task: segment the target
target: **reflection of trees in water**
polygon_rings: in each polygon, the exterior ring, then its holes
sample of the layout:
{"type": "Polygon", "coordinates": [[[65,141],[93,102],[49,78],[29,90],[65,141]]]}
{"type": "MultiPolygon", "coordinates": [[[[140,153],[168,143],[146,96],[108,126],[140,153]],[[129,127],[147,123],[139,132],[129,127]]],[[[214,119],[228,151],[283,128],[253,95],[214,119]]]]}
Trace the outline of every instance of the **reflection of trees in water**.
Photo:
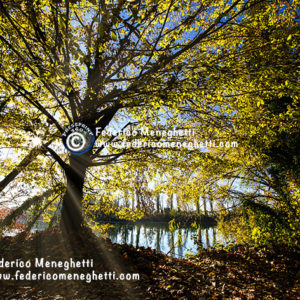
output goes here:
{"type": "Polygon", "coordinates": [[[199,226],[197,230],[197,237],[196,241],[197,245],[197,250],[198,252],[202,250],[203,249],[202,234],[202,230],[200,226],[199,226]]]}
{"type": "Polygon", "coordinates": [[[213,246],[217,241],[217,232],[215,228],[179,228],[172,231],[169,230],[168,226],[154,224],[138,224],[130,225],[117,225],[110,231],[109,236],[113,242],[130,244],[136,246],[152,247],[158,251],[163,251],[172,256],[181,257],[185,257],[185,252],[190,250],[194,252],[198,252],[204,248],[213,246]],[[191,246],[190,241],[194,241],[191,246]]]}
{"type": "Polygon", "coordinates": [[[211,229],[213,230],[213,245],[216,244],[216,232],[215,228],[211,229]]]}
{"type": "Polygon", "coordinates": [[[139,246],[140,241],[140,237],[141,225],[137,225],[136,228],[137,228],[136,239],[136,247],[139,246]]]}
{"type": "Polygon", "coordinates": [[[179,238],[177,242],[178,246],[177,246],[178,248],[178,255],[179,257],[183,257],[183,241],[185,238],[182,234],[182,229],[178,229],[178,236],[177,234],[178,238],[180,235],[180,240],[179,238]]]}
{"type": "Polygon", "coordinates": [[[209,239],[208,229],[206,227],[205,231],[206,243],[206,248],[208,248],[210,246],[209,239]]]}
{"type": "Polygon", "coordinates": [[[151,246],[153,243],[155,236],[155,230],[156,228],[154,227],[144,226],[144,234],[146,241],[146,243],[147,247],[151,246]]]}
{"type": "Polygon", "coordinates": [[[134,229],[133,227],[131,230],[131,232],[130,236],[131,236],[130,240],[130,244],[133,245],[134,229]]]}
{"type": "Polygon", "coordinates": [[[184,257],[184,253],[187,248],[187,242],[191,237],[191,235],[192,229],[188,228],[182,229],[181,227],[173,232],[173,241],[172,246],[174,249],[174,251],[178,250],[177,253],[179,257],[184,257]]]}
{"type": "Polygon", "coordinates": [[[209,248],[213,246],[216,242],[216,230],[213,228],[202,228],[198,227],[197,232],[197,236],[195,237],[194,238],[196,242],[197,246],[197,250],[200,251],[205,248],[209,248]]]}
{"type": "Polygon", "coordinates": [[[156,248],[159,252],[161,249],[160,245],[161,233],[161,228],[159,227],[157,227],[156,230],[157,231],[156,236],[156,248]]]}
{"type": "Polygon", "coordinates": [[[109,236],[112,241],[113,242],[115,242],[113,243],[117,242],[117,239],[121,229],[119,227],[115,227],[111,229],[110,228],[109,235],[109,236]]]}
{"type": "Polygon", "coordinates": [[[185,250],[187,249],[187,241],[192,238],[191,237],[192,230],[190,228],[186,228],[182,231],[184,231],[183,236],[183,245],[182,245],[185,250]]]}
{"type": "Polygon", "coordinates": [[[174,246],[175,248],[174,242],[175,244],[174,239],[174,231],[169,231],[169,240],[170,254],[171,256],[175,256],[175,251],[174,246]]]}
{"type": "Polygon", "coordinates": [[[162,252],[164,250],[167,243],[166,244],[166,240],[168,240],[168,232],[170,231],[166,230],[166,228],[162,226],[158,227],[160,228],[160,248],[162,252]]]}
{"type": "Polygon", "coordinates": [[[128,239],[128,228],[129,227],[125,226],[120,227],[122,228],[122,232],[121,237],[122,235],[122,242],[123,244],[127,243],[128,239]]]}

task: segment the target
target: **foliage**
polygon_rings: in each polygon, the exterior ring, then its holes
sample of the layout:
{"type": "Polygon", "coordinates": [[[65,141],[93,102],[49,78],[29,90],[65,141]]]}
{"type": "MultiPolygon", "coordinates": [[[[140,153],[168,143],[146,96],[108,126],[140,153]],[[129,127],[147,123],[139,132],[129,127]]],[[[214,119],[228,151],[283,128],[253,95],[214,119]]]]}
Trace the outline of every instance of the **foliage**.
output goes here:
{"type": "MultiPolygon", "coordinates": [[[[125,1],[19,1],[0,2],[0,40],[1,70],[0,139],[1,147],[12,149],[12,157],[1,162],[0,193],[7,193],[8,186],[18,193],[10,198],[25,197],[32,200],[31,192],[50,190],[60,182],[64,183],[54,195],[44,198],[41,206],[30,201],[19,212],[35,206],[33,222],[41,218],[51,223],[58,216],[53,210],[60,209],[64,222],[68,219],[71,227],[81,226],[81,221],[95,228],[94,217],[97,212],[134,220],[146,213],[154,211],[153,199],[163,192],[170,199],[175,194],[179,208],[189,208],[189,202],[197,203],[201,195],[208,195],[218,212],[237,209],[249,238],[259,244],[273,239],[291,244],[296,242],[299,220],[299,155],[298,151],[299,137],[298,71],[297,66],[298,51],[297,44],[299,25],[295,22],[298,2],[246,0],[184,1],[180,0],[162,1],[145,0],[138,3],[125,1]],[[66,126],[75,122],[85,123],[95,132],[96,128],[107,129],[195,129],[195,136],[182,137],[139,137],[139,141],[179,141],[189,143],[196,141],[215,140],[220,147],[183,148],[154,148],[148,147],[117,149],[111,146],[94,147],[85,155],[70,155],[62,146],[60,136],[66,126]],[[239,147],[226,147],[226,142],[236,142],[239,147]],[[136,199],[136,205],[129,207],[129,199],[136,199]],[[127,204],[122,207],[117,203],[120,199],[127,204]]],[[[96,142],[116,141],[134,141],[133,137],[107,137],[100,135],[96,142]]]]}

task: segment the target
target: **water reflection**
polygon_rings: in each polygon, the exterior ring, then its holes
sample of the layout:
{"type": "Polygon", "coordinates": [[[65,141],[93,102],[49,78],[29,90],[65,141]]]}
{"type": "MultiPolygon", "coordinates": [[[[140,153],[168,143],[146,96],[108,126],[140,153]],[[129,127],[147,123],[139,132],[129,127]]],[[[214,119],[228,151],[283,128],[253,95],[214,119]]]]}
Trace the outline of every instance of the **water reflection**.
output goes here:
{"type": "Polygon", "coordinates": [[[206,248],[211,247],[216,243],[221,241],[217,235],[217,231],[214,227],[206,228],[180,228],[173,231],[169,230],[168,224],[156,224],[145,224],[125,225],[116,224],[114,228],[110,229],[108,236],[112,241],[114,243],[125,244],[130,244],[134,246],[139,246],[150,247],[157,250],[172,256],[182,258],[188,253],[196,254],[201,248],[206,248]]]}
{"type": "MultiPolygon", "coordinates": [[[[174,257],[184,258],[186,254],[196,254],[203,248],[208,248],[219,242],[224,242],[224,239],[217,234],[217,229],[213,227],[205,228],[179,228],[172,231],[169,228],[168,224],[149,223],[147,224],[136,224],[134,225],[116,224],[114,228],[110,229],[108,236],[112,241],[113,243],[126,244],[130,244],[134,246],[139,246],[150,247],[174,257]]],[[[32,228],[31,233],[43,230],[47,227],[47,223],[39,223],[32,228]]],[[[17,231],[5,232],[5,235],[14,235],[18,233],[17,231]]]]}

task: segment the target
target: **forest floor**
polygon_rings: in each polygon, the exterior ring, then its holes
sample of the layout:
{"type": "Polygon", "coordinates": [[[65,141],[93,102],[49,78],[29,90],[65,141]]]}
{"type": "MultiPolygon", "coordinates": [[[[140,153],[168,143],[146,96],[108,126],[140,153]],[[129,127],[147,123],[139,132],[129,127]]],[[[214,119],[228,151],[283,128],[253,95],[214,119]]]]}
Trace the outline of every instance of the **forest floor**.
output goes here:
{"type": "Polygon", "coordinates": [[[284,248],[273,250],[262,248],[247,248],[240,246],[233,252],[221,250],[207,250],[188,259],[176,259],[150,249],[141,247],[137,248],[127,245],[112,244],[110,240],[96,237],[89,231],[83,232],[79,238],[64,239],[58,230],[46,231],[28,235],[10,237],[3,237],[0,241],[0,264],[3,257],[5,261],[14,261],[18,259],[31,262],[31,269],[14,267],[10,268],[0,268],[0,299],[93,299],[123,300],[128,299],[300,299],[299,278],[299,253],[294,250],[284,248]],[[14,275],[17,269],[24,273],[30,271],[34,273],[50,272],[59,273],[64,272],[89,273],[93,270],[98,273],[110,272],[121,273],[140,273],[140,279],[131,281],[111,280],[93,281],[89,283],[82,281],[75,281],[33,280],[29,281],[11,280],[4,280],[1,273],[14,275]],[[42,269],[34,266],[34,259],[43,257],[47,260],[63,261],[72,258],[76,260],[93,259],[94,264],[93,268],[71,269],[67,272],[62,269],[42,269]]]}

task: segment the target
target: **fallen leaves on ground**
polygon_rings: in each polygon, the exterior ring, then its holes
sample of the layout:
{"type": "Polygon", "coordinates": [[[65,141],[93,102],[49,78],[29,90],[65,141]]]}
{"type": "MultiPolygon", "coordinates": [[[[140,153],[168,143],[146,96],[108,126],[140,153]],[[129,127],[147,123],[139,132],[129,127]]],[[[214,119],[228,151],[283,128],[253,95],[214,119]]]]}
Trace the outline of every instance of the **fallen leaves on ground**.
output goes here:
{"type": "MultiPolygon", "coordinates": [[[[173,258],[149,248],[112,244],[110,240],[96,237],[88,230],[81,233],[75,238],[71,236],[67,239],[57,230],[52,231],[48,230],[37,234],[1,238],[0,243],[0,257],[6,260],[14,260],[19,258],[24,261],[38,257],[45,257],[49,260],[67,260],[71,257],[76,260],[93,258],[95,272],[140,273],[140,280],[128,281],[95,281],[88,283],[81,281],[8,281],[0,280],[0,299],[128,299],[263,299],[296,299],[299,295],[299,250],[283,248],[275,249],[240,247],[234,252],[229,252],[222,250],[207,250],[187,259],[179,259],[173,258]]],[[[79,272],[87,272],[92,270],[83,269],[79,272]]],[[[33,272],[39,271],[33,268],[33,272]]],[[[11,268],[12,273],[16,270],[11,268]]]]}

